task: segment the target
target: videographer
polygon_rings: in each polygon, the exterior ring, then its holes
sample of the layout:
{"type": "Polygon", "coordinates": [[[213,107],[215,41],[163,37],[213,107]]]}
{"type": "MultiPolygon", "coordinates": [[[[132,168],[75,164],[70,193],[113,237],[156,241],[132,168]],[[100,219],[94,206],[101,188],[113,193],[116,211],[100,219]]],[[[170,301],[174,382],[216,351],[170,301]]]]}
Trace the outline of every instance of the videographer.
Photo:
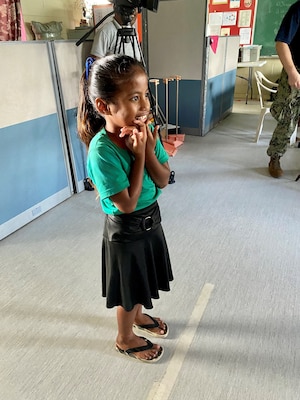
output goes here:
{"type": "Polygon", "coordinates": [[[140,61],[141,61],[140,51],[138,47],[137,38],[123,36],[122,31],[123,27],[132,27],[136,21],[138,12],[138,8],[136,8],[119,5],[118,0],[113,0],[114,8],[114,15],[112,19],[101,27],[96,32],[91,50],[91,56],[95,59],[101,58],[107,55],[114,54],[124,54],[132,57],[140,61]],[[118,38],[118,31],[120,36],[118,38]]]}

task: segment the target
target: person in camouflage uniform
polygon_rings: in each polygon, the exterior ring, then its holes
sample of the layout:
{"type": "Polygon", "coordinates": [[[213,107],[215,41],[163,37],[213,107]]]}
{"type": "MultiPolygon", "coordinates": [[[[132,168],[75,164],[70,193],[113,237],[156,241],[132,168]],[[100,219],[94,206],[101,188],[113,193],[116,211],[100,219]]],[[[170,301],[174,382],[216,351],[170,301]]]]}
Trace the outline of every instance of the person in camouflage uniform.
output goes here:
{"type": "Polygon", "coordinates": [[[274,131],[266,153],[270,156],[269,168],[269,172],[272,177],[278,178],[284,174],[280,165],[280,159],[286,151],[290,138],[294,131],[299,119],[300,113],[300,18],[300,0],[299,0],[291,6],[283,19],[275,39],[276,43],[276,50],[283,67],[279,82],[278,90],[271,108],[271,113],[278,123],[274,131]]]}

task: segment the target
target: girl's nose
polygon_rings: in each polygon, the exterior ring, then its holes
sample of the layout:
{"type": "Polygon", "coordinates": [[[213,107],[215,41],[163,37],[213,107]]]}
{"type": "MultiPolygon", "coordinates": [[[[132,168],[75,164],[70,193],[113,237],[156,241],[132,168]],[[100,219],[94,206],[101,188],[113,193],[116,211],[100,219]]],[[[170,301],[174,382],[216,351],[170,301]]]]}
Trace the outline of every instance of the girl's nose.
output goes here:
{"type": "Polygon", "coordinates": [[[148,97],[144,97],[146,98],[141,99],[140,108],[146,110],[148,110],[150,107],[150,102],[148,97]]]}

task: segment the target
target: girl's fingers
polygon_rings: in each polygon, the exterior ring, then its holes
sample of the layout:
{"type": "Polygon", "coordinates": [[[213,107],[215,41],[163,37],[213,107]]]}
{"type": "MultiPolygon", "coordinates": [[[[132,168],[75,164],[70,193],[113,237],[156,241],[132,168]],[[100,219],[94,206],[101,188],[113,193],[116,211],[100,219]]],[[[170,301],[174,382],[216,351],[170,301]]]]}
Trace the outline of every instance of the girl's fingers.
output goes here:
{"type": "Polygon", "coordinates": [[[135,133],[135,135],[138,131],[138,129],[136,127],[132,126],[126,126],[122,128],[121,129],[119,136],[119,137],[123,137],[127,135],[131,135],[135,133]]]}
{"type": "Polygon", "coordinates": [[[153,132],[153,137],[156,139],[159,129],[159,125],[156,125],[153,132]]]}

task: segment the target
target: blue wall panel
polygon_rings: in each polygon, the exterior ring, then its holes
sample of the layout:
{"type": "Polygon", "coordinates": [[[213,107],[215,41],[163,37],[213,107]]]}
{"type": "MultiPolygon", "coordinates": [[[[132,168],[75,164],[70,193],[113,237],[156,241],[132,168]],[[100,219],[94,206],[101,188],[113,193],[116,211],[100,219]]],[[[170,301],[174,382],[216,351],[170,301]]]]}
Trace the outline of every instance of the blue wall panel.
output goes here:
{"type": "MultiPolygon", "coordinates": [[[[179,125],[188,128],[199,128],[199,123],[201,104],[201,80],[181,80],[179,83],[178,95],[179,111],[179,125]]],[[[172,81],[168,83],[169,103],[169,119],[168,123],[175,125],[176,123],[176,81],[172,81]]],[[[158,102],[164,114],[166,114],[166,86],[161,79],[158,88],[158,102]]],[[[154,84],[151,84],[151,91],[154,96],[155,94],[154,84]]]]}
{"type": "Polygon", "coordinates": [[[208,80],[207,85],[206,107],[205,122],[205,132],[207,132],[214,123],[220,121],[220,113],[222,106],[223,96],[223,92],[219,89],[223,87],[222,86],[224,77],[222,74],[208,80]]]}
{"type": "Polygon", "coordinates": [[[236,74],[236,70],[233,70],[217,76],[208,80],[207,86],[206,107],[205,122],[205,126],[204,133],[206,133],[210,130],[227,114],[231,111],[233,105],[235,80],[236,74]]]}
{"type": "Polygon", "coordinates": [[[222,113],[223,113],[229,110],[233,107],[234,97],[234,93],[236,78],[236,69],[229,71],[224,74],[223,87],[223,95],[222,110],[221,108],[222,113]]]}
{"type": "Polygon", "coordinates": [[[57,114],[53,114],[26,122],[0,129],[0,170],[6,172],[1,174],[1,178],[0,223],[1,224],[16,216],[29,208],[53,195],[68,186],[68,181],[59,127],[57,118],[57,114]]]}

